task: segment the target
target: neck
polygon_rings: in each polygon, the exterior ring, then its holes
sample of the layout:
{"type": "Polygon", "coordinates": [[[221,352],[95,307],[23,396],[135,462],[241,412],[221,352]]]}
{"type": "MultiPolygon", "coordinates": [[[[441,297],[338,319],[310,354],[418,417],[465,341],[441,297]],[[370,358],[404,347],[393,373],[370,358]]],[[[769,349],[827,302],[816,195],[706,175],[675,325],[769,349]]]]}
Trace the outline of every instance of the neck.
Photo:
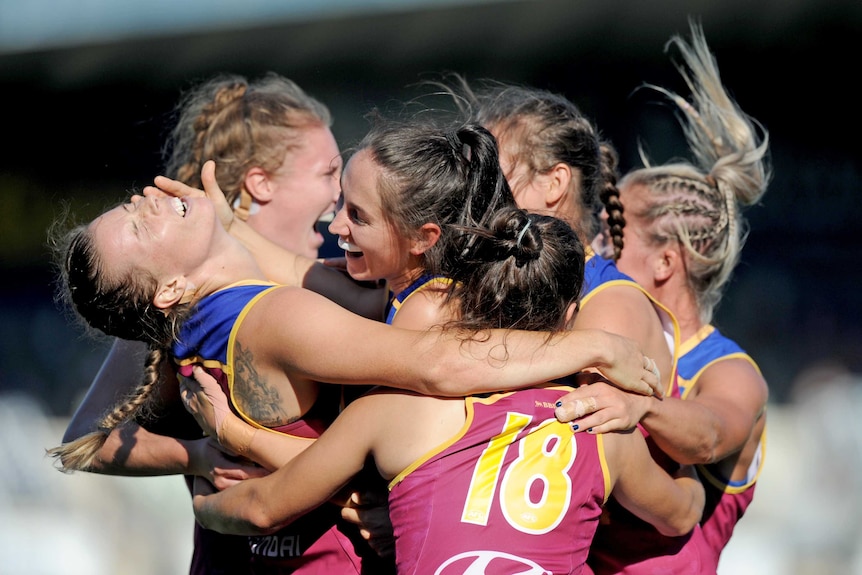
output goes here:
{"type": "Polygon", "coordinates": [[[243,246],[237,242],[230,242],[222,249],[218,251],[198,270],[193,279],[197,288],[194,300],[198,300],[230,285],[243,280],[267,280],[251,253],[243,246]]]}
{"type": "Polygon", "coordinates": [[[666,285],[664,289],[660,289],[650,290],[653,296],[670,310],[676,318],[680,329],[680,337],[683,342],[695,334],[703,325],[703,323],[700,318],[700,313],[694,296],[689,289],[670,289],[666,285]]]}
{"type": "Polygon", "coordinates": [[[426,270],[420,266],[406,270],[396,277],[387,279],[390,290],[396,295],[408,288],[411,284],[424,274],[426,270]]]}

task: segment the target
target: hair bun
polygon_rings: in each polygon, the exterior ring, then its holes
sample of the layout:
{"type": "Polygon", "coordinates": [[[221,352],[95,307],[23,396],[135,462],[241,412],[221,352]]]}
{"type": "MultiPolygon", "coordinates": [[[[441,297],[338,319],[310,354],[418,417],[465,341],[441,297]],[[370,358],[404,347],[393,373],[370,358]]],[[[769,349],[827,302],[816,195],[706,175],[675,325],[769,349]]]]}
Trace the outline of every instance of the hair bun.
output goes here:
{"type": "Polygon", "coordinates": [[[531,215],[519,209],[519,213],[515,214],[510,223],[516,223],[514,237],[511,247],[511,253],[516,259],[517,266],[521,266],[528,262],[539,258],[542,247],[542,240],[540,231],[537,227],[533,226],[533,219],[531,215]]]}

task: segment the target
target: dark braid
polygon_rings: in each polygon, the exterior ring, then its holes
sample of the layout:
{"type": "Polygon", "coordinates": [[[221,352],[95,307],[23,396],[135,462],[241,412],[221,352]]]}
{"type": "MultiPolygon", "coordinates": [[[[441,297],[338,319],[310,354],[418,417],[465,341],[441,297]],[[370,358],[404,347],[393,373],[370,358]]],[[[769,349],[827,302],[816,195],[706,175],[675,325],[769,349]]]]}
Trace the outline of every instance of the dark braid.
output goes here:
{"type": "Polygon", "coordinates": [[[605,208],[607,215],[607,222],[614,253],[614,261],[618,260],[624,246],[623,235],[623,229],[625,225],[624,211],[617,185],[617,171],[618,157],[616,151],[610,146],[603,143],[600,147],[601,159],[601,169],[603,184],[600,193],[600,199],[605,208]]]}

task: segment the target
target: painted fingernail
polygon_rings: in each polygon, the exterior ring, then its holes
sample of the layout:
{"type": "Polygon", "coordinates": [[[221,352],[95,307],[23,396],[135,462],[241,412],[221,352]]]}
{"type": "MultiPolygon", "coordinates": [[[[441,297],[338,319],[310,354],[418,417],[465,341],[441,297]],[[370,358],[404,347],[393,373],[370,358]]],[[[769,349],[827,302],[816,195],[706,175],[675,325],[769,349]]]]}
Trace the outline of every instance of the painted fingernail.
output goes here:
{"type": "Polygon", "coordinates": [[[579,425],[577,424],[572,424],[571,428],[572,426],[573,431],[577,431],[579,429],[579,425]]]}
{"type": "Polygon", "coordinates": [[[588,428],[587,431],[591,433],[593,432],[593,428],[588,428]]]}
{"type": "Polygon", "coordinates": [[[556,407],[561,407],[562,405],[562,401],[557,401],[555,404],[556,407]]]}

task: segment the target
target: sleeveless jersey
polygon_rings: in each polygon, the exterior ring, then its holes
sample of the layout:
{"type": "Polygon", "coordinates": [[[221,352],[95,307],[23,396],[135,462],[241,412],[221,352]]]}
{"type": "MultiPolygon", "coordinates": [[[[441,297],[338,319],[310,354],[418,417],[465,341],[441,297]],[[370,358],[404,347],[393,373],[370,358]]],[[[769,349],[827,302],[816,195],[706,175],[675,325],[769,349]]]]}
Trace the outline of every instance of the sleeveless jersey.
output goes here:
{"type": "MultiPolygon", "coordinates": [[[[236,406],[233,394],[235,341],[240,325],[251,307],[269,291],[281,287],[270,283],[244,282],[228,287],[204,298],[197,304],[193,313],[184,323],[172,353],[182,375],[190,377],[193,364],[200,364],[215,377],[227,395],[231,409],[250,424],[268,432],[276,432],[310,440],[318,437],[336,415],[338,400],[336,386],[321,386],[321,393],[315,405],[300,420],[284,426],[269,429],[256,422],[236,406]]],[[[242,537],[246,542],[249,565],[242,571],[257,574],[356,574],[361,572],[361,561],[350,538],[343,532],[353,529],[341,520],[340,507],[325,504],[276,533],[265,536],[242,537]]],[[[201,530],[196,539],[218,543],[224,536],[213,536],[211,531],[201,530]]]]}
{"type": "MultiPolygon", "coordinates": [[[[715,569],[709,569],[705,556],[708,552],[699,526],[683,537],[667,537],[658,532],[652,525],[638,518],[611,498],[606,505],[591,548],[588,562],[595,575],[642,575],[658,573],[665,575],[684,575],[715,574],[715,569]]],[[[681,397],[678,380],[677,352],[679,348],[679,327],[673,314],[630,277],[619,270],[614,261],[593,253],[588,248],[585,268],[584,289],[581,306],[587,305],[594,295],[609,287],[623,285],[637,289],[649,299],[661,320],[666,340],[673,355],[674,377],[666,395],[672,397],[681,397]]],[[[644,435],[654,460],[670,474],[680,466],[657,447],[645,429],[639,425],[639,429],[644,435]]]]}
{"type": "MultiPolygon", "coordinates": [[[[644,294],[652,305],[660,319],[666,342],[673,358],[672,370],[676,370],[677,351],[680,344],[679,327],[676,319],[672,312],[659,302],[652,295],[633,279],[619,270],[613,260],[605,258],[595,253],[587,247],[582,295],[580,303],[581,308],[588,305],[589,301],[598,293],[607,288],[620,285],[629,286],[644,294]]],[[[665,390],[665,395],[676,396],[676,377],[674,377],[670,389],[665,390]]]]}
{"type": "MultiPolygon", "coordinates": [[[[716,565],[722,551],[729,541],[735,526],[753,499],[756,483],[763,466],[766,448],[766,435],[765,429],[745,479],[740,481],[731,481],[725,478],[716,465],[698,465],[697,468],[706,492],[706,505],[701,523],[705,539],[713,553],[716,565]]],[[[711,325],[706,325],[681,346],[678,365],[680,388],[684,400],[697,384],[698,379],[707,368],[720,361],[732,359],[742,359],[749,362],[760,372],[755,362],[737,343],[723,335],[711,325]]]]}
{"type": "Polygon", "coordinates": [[[569,426],[558,422],[554,415],[555,401],[572,388],[556,386],[464,398],[467,417],[461,432],[411,464],[390,483],[390,514],[396,535],[396,557],[399,575],[451,575],[468,573],[583,574],[588,549],[610,487],[601,435],[573,434],[569,426]]]}
{"type": "Polygon", "coordinates": [[[429,274],[423,274],[406,288],[397,294],[391,297],[387,312],[386,323],[391,325],[395,316],[405,301],[415,293],[429,287],[433,284],[448,283],[452,282],[446,277],[429,274]]]}

